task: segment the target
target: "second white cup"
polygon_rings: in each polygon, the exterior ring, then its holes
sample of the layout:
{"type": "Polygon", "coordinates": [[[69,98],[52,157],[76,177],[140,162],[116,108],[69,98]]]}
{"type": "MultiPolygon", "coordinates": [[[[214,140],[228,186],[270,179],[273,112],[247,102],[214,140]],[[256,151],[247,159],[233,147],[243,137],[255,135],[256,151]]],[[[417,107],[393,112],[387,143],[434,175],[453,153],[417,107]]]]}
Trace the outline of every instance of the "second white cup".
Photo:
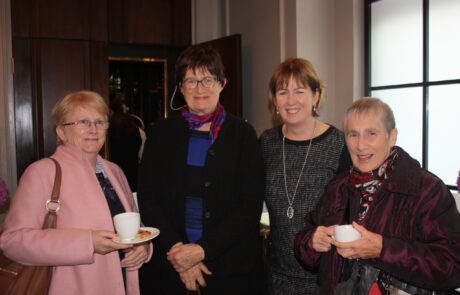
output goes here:
{"type": "Polygon", "coordinates": [[[333,238],[339,242],[350,242],[358,239],[362,236],[361,235],[351,224],[348,224],[344,225],[335,226],[333,234],[333,238]]]}
{"type": "Polygon", "coordinates": [[[114,216],[113,219],[115,228],[118,235],[122,241],[127,241],[131,240],[135,238],[139,230],[140,226],[140,214],[136,212],[128,212],[124,213],[121,213],[114,216]]]}

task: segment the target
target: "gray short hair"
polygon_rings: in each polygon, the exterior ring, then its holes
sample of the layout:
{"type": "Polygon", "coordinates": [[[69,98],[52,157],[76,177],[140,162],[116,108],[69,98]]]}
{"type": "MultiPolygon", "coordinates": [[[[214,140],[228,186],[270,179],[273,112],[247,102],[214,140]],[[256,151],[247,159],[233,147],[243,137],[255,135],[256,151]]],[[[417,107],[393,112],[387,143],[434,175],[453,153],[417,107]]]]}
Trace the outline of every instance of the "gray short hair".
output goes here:
{"type": "Polygon", "coordinates": [[[368,97],[364,97],[354,101],[352,105],[347,109],[344,119],[344,128],[346,131],[347,124],[347,120],[350,114],[360,114],[367,113],[371,111],[374,111],[376,115],[379,115],[382,122],[386,129],[389,134],[396,126],[394,115],[392,110],[389,105],[377,98],[368,97]]]}

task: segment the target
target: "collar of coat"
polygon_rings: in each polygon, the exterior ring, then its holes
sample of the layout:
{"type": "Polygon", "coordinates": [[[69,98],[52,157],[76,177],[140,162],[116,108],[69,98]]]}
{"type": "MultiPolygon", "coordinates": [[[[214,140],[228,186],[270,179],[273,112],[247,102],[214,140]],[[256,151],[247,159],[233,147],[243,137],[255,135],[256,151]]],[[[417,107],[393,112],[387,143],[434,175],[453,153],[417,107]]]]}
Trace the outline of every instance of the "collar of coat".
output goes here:
{"type": "MultiPolygon", "coordinates": [[[[389,177],[383,183],[382,189],[386,190],[392,193],[400,194],[408,196],[418,197],[421,193],[421,187],[420,185],[422,169],[418,161],[413,158],[400,147],[396,146],[398,155],[396,159],[394,169],[389,177]]],[[[356,191],[350,184],[349,175],[350,171],[346,171],[348,177],[344,178],[347,189],[351,191],[356,191]]]]}

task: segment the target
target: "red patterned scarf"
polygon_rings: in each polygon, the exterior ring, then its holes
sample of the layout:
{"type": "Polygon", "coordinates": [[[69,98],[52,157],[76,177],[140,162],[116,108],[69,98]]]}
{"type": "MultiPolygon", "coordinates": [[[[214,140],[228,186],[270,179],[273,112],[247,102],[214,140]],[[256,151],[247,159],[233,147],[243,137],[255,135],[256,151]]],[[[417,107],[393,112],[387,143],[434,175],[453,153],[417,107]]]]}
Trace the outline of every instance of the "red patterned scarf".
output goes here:
{"type": "Polygon", "coordinates": [[[397,156],[396,148],[392,148],[390,154],[380,167],[370,172],[364,173],[357,170],[356,168],[352,167],[350,171],[351,179],[351,183],[361,194],[361,206],[358,219],[358,223],[363,224],[363,221],[369,209],[373,202],[377,192],[381,186],[384,180],[389,177],[394,167],[394,162],[397,156]]]}
{"type": "Polygon", "coordinates": [[[210,130],[210,134],[211,144],[215,141],[219,133],[226,116],[226,113],[223,106],[218,102],[216,109],[212,113],[204,115],[198,115],[191,113],[187,107],[182,108],[180,111],[183,118],[188,123],[189,129],[198,129],[203,125],[207,123],[211,122],[210,130]]]}

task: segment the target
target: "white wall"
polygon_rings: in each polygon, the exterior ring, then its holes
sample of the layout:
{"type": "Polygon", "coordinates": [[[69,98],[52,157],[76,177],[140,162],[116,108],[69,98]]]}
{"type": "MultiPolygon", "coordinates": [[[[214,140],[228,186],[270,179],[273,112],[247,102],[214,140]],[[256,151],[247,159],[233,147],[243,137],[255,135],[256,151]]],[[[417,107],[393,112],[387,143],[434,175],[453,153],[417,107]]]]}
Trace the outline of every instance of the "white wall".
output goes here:
{"type": "Polygon", "coordinates": [[[297,20],[297,56],[310,60],[316,68],[319,75],[326,83],[325,97],[326,99],[320,109],[321,119],[326,122],[336,125],[334,113],[335,99],[335,58],[334,54],[336,33],[335,30],[335,16],[334,5],[336,1],[332,0],[297,0],[296,18],[297,20]]]}
{"type": "Polygon", "coordinates": [[[219,38],[225,36],[225,10],[226,5],[225,1],[219,0],[192,0],[192,42],[193,44],[219,38]]]}
{"type": "Polygon", "coordinates": [[[321,119],[338,127],[342,128],[342,117],[346,109],[354,99],[364,95],[364,77],[362,67],[364,61],[363,48],[363,15],[364,9],[362,0],[297,0],[296,14],[297,24],[297,56],[310,60],[315,66],[319,75],[326,83],[325,100],[321,109],[321,119]]]}
{"type": "Polygon", "coordinates": [[[321,111],[322,120],[341,128],[343,114],[352,101],[364,94],[363,61],[363,15],[364,11],[363,0],[198,0],[194,0],[194,7],[200,9],[200,13],[195,13],[193,22],[196,30],[196,41],[201,42],[231,34],[242,34],[243,68],[243,114],[254,126],[259,134],[264,130],[271,127],[272,123],[268,107],[268,81],[275,66],[287,57],[302,57],[311,61],[315,66],[320,76],[327,84],[326,99],[321,111]],[[216,32],[216,28],[221,31],[221,36],[216,32]],[[214,16],[221,16],[220,20],[214,16]]]}
{"type": "Polygon", "coordinates": [[[256,129],[259,134],[264,130],[271,127],[271,117],[268,107],[268,82],[274,68],[280,61],[280,25],[279,0],[232,0],[230,7],[230,34],[242,34],[243,79],[243,115],[256,129]]]}

